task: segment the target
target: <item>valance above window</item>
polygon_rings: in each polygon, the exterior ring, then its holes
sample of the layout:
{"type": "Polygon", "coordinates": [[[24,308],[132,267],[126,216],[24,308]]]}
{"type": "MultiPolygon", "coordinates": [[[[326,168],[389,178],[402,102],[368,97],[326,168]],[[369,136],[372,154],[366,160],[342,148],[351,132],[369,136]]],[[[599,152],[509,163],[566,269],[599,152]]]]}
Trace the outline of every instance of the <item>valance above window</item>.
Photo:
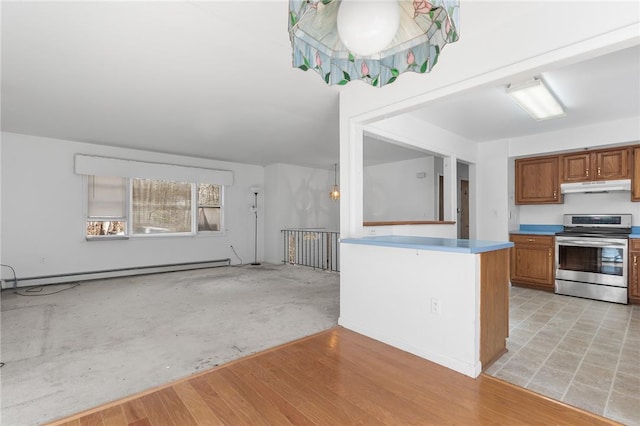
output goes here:
{"type": "Polygon", "coordinates": [[[233,171],[221,170],[147,162],[75,154],[75,173],[83,175],[106,176],[162,180],[167,181],[208,183],[228,186],[233,184],[233,171]]]}

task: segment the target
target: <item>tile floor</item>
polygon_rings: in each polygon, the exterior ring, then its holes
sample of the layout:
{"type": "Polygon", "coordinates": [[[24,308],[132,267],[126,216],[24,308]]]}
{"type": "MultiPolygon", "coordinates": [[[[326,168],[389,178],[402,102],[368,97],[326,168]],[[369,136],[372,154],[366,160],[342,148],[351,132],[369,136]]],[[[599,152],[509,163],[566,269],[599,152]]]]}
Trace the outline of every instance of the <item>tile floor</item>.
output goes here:
{"type": "Polygon", "coordinates": [[[623,305],[584,299],[517,287],[512,287],[510,297],[510,334],[507,346],[509,351],[487,370],[488,374],[556,399],[631,426],[640,426],[640,305],[623,305]]]}

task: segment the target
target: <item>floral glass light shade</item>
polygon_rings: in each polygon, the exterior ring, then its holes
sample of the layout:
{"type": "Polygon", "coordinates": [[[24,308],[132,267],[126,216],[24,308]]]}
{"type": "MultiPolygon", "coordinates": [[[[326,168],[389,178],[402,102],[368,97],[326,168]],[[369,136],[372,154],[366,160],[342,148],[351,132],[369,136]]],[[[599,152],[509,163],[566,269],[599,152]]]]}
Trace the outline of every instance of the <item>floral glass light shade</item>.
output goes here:
{"type": "Polygon", "coordinates": [[[340,192],[339,187],[337,183],[337,164],[334,164],[334,184],[329,194],[330,199],[334,200],[335,201],[339,200],[340,196],[340,192]]]}
{"type": "MultiPolygon", "coordinates": [[[[305,70],[313,69],[330,85],[344,85],[351,81],[360,80],[377,87],[394,82],[400,74],[409,71],[421,73],[429,72],[436,64],[440,54],[445,45],[458,40],[459,0],[397,0],[398,6],[397,31],[389,43],[374,53],[362,55],[349,50],[341,39],[338,30],[339,13],[342,4],[354,2],[360,7],[367,7],[367,3],[393,0],[289,0],[289,33],[292,45],[293,66],[305,70]]],[[[348,19],[352,20],[357,13],[350,11],[348,19]]],[[[350,24],[341,23],[340,28],[349,28],[350,24]]],[[[365,20],[371,21],[371,17],[364,12],[365,20]]],[[[396,19],[391,12],[391,19],[396,19]]],[[[396,27],[392,24],[386,27],[396,27]]]]}

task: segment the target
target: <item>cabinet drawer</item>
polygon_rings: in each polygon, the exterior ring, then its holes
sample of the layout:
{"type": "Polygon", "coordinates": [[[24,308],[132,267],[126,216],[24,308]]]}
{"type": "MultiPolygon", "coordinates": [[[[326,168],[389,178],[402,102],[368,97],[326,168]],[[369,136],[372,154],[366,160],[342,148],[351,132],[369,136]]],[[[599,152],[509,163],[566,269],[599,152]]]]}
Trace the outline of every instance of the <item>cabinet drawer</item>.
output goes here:
{"type": "MultiPolygon", "coordinates": [[[[516,244],[520,244],[539,245],[551,247],[554,246],[554,236],[539,235],[519,234],[512,234],[509,239],[516,244]]],[[[640,240],[637,241],[640,243],[640,240]]]]}
{"type": "Polygon", "coordinates": [[[632,238],[633,239],[629,239],[629,250],[632,251],[640,251],[640,239],[632,238]]]}

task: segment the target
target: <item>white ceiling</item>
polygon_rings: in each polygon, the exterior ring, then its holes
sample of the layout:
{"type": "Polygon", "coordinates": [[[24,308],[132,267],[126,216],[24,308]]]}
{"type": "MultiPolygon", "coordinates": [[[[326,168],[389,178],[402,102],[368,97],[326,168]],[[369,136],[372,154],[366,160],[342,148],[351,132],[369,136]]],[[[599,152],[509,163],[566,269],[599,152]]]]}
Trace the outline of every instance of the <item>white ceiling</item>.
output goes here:
{"type": "Polygon", "coordinates": [[[560,118],[536,122],[505,93],[508,84],[526,80],[522,77],[516,77],[511,81],[486,87],[476,88],[455,96],[428,105],[412,114],[424,120],[474,141],[481,142],[554,131],[625,118],[640,116],[640,46],[625,49],[561,68],[547,70],[535,77],[541,77],[564,106],[567,115],[560,118]]]}
{"type": "MultiPolygon", "coordinates": [[[[338,158],[338,95],[343,88],[326,86],[317,74],[293,69],[287,27],[287,0],[270,1],[150,2],[2,2],[2,127],[3,131],[264,165],[278,162],[331,168],[338,158]]],[[[424,107],[412,114],[450,131],[479,142],[589,124],[640,115],[639,50],[638,46],[599,59],[541,73],[568,109],[566,118],[537,123],[524,114],[504,93],[505,85],[478,88],[424,107]]]]}

